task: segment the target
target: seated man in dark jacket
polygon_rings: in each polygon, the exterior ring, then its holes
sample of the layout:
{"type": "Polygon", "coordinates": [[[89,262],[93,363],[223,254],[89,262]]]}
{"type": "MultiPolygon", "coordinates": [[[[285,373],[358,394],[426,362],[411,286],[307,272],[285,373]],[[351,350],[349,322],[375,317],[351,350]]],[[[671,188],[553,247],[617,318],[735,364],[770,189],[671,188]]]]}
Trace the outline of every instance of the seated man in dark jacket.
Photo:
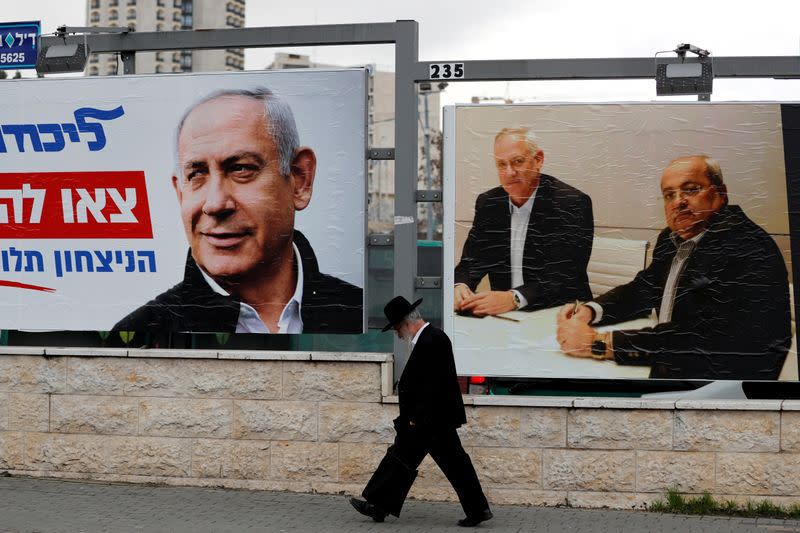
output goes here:
{"type": "Polygon", "coordinates": [[[559,313],[557,338],[564,352],[572,356],[614,360],[619,364],[650,365],[653,378],[728,379],[777,379],[791,343],[790,315],[787,271],[779,249],[770,235],[747,217],[739,207],[730,205],[718,163],[706,156],[691,156],[675,159],[664,169],[661,184],[667,227],[660,233],[654,250],[652,263],[631,281],[581,306],[565,305],[559,313]],[[650,328],[599,333],[589,325],[613,324],[649,315],[654,308],[658,311],[658,325],[650,328]]]}
{"type": "Polygon", "coordinates": [[[505,128],[495,136],[494,155],[500,186],[478,195],[475,206],[474,222],[463,248],[461,259],[454,272],[454,311],[479,316],[494,315],[518,309],[528,311],[552,307],[567,302],[591,297],[586,269],[591,254],[594,228],[591,198],[584,193],[551,176],[541,173],[544,156],[529,128],[505,128]],[[482,278],[488,274],[491,290],[478,293],[474,292],[482,278]]]}

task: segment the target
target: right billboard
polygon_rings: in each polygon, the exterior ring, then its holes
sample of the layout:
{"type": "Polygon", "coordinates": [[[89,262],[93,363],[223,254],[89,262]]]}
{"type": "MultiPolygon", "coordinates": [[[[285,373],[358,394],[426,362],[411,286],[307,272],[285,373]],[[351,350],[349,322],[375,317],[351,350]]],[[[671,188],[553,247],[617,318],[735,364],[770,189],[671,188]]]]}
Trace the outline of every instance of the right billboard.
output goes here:
{"type": "Polygon", "coordinates": [[[759,380],[798,379],[792,304],[792,256],[790,242],[790,195],[800,156],[800,105],[768,103],[735,103],[605,104],[453,106],[445,109],[445,328],[452,336],[459,374],[547,378],[726,379],[759,380]]]}

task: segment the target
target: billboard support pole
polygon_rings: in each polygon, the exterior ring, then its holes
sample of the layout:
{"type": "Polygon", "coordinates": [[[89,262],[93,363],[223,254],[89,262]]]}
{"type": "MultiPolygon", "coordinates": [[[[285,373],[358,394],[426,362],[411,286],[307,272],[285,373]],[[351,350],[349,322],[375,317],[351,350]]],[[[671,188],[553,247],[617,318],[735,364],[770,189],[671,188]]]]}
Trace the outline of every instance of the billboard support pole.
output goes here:
{"type": "MultiPolygon", "coordinates": [[[[414,288],[417,271],[417,208],[416,199],[417,179],[418,105],[413,72],[418,60],[418,25],[416,21],[397,21],[397,30],[395,50],[395,195],[394,230],[394,295],[401,295],[414,302],[414,288]]],[[[395,379],[399,379],[409,355],[407,344],[395,336],[394,343],[395,362],[394,360],[395,379]]]]}

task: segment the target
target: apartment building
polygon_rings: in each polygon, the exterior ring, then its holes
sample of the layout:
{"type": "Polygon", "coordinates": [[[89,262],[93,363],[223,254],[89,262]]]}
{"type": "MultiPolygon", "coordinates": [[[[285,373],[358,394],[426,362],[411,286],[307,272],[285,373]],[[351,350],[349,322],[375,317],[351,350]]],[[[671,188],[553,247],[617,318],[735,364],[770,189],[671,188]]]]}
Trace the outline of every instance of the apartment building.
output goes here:
{"type": "MultiPolygon", "coordinates": [[[[245,23],[245,0],[87,0],[86,15],[88,27],[128,27],[135,31],[151,32],[222,28],[242,28],[245,23]]],[[[244,49],[222,49],[213,50],[142,52],[136,54],[136,73],[204,72],[213,71],[235,71],[244,69],[244,49]]],[[[91,54],[85,73],[89,75],[114,75],[123,68],[118,54],[91,54]]]]}

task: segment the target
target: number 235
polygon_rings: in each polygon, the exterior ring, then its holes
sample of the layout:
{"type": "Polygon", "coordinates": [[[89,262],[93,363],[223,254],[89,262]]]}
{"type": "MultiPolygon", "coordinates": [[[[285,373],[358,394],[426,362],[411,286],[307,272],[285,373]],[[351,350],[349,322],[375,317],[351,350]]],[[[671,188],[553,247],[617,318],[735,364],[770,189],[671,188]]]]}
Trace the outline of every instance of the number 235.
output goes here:
{"type": "Polygon", "coordinates": [[[458,79],[464,77],[464,63],[444,63],[438,64],[434,63],[429,65],[429,75],[430,79],[458,79]]]}

